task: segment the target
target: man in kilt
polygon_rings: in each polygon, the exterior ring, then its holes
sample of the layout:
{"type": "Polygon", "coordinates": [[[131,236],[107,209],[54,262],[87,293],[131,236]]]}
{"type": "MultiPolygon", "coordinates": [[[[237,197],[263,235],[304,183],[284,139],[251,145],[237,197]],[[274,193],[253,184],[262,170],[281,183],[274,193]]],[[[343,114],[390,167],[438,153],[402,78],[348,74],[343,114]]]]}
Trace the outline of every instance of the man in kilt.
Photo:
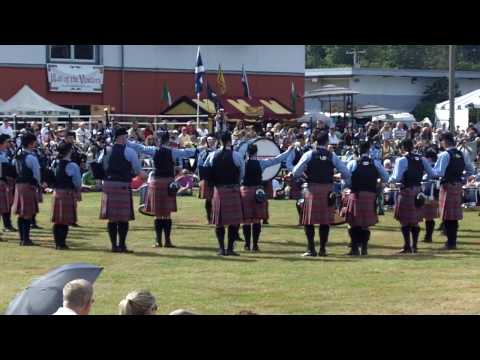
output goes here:
{"type": "Polygon", "coordinates": [[[66,243],[66,240],[70,226],[76,223],[77,219],[76,193],[81,191],[81,182],[80,168],[76,163],[71,160],[72,149],[73,145],[62,141],[57,148],[58,153],[58,157],[52,165],[54,176],[54,187],[52,209],[53,236],[55,243],[56,250],[65,250],[69,249],[66,243]]]}
{"type": "Polygon", "coordinates": [[[170,193],[169,188],[174,181],[174,171],[177,160],[196,156],[197,152],[196,148],[186,149],[173,149],[166,146],[170,140],[169,131],[162,131],[157,134],[160,142],[159,146],[146,146],[129,141],[127,146],[133,149],[138,153],[142,153],[153,157],[154,169],[152,180],[149,183],[145,203],[145,211],[155,215],[155,224],[156,240],[154,246],[158,248],[163,246],[162,241],[162,233],[165,233],[165,248],[174,248],[171,239],[171,230],[172,226],[171,213],[177,211],[176,193],[170,193]]]}
{"type": "Polygon", "coordinates": [[[454,136],[450,133],[445,133],[440,136],[440,141],[441,147],[446,150],[439,154],[434,170],[437,176],[441,178],[441,184],[439,196],[439,205],[440,217],[444,223],[445,232],[447,237],[447,241],[444,248],[446,250],[451,250],[456,249],[457,235],[459,224],[459,220],[463,219],[462,202],[462,176],[465,170],[466,175],[473,175],[474,171],[470,158],[455,148],[455,141],[454,136]]]}
{"type": "Polygon", "coordinates": [[[417,245],[420,232],[419,222],[423,221],[423,206],[416,201],[418,196],[421,191],[421,182],[425,172],[431,177],[435,176],[433,169],[428,163],[427,160],[418,154],[413,153],[414,145],[412,139],[404,139],[400,144],[400,148],[404,155],[398,158],[395,163],[394,169],[389,181],[392,183],[401,183],[400,192],[398,196],[394,211],[394,218],[400,222],[401,226],[401,230],[404,240],[404,246],[400,253],[404,254],[417,252],[417,245]]]}
{"type": "Polygon", "coordinates": [[[234,244],[237,237],[240,225],[243,220],[241,199],[239,185],[244,173],[244,161],[240,153],[233,151],[232,146],[231,134],[227,131],[220,134],[221,148],[209,154],[204,166],[211,167],[211,179],[214,186],[214,191],[212,201],[212,222],[216,227],[215,231],[219,246],[218,256],[239,256],[234,250],[234,244]],[[228,226],[228,243],[227,250],[225,250],[225,226],[228,226]]]}
{"type": "Polygon", "coordinates": [[[126,146],[127,140],[127,130],[123,128],[118,128],[115,132],[114,145],[109,149],[103,152],[99,159],[103,166],[105,177],[102,188],[102,196],[100,214],[100,219],[104,219],[108,220],[107,228],[111,243],[111,251],[125,253],[132,252],[126,248],[126,240],[128,232],[130,220],[134,220],[134,216],[132,196],[130,185],[132,178],[138,175],[145,179],[145,173],[141,170],[141,165],[136,152],[132,149],[126,146]]]}
{"type": "MultiPolygon", "coordinates": [[[[424,242],[430,243],[434,240],[432,238],[435,227],[435,219],[439,217],[439,211],[438,200],[436,197],[432,202],[426,203],[424,206],[425,232],[424,242]]],[[[424,155],[429,165],[433,168],[437,160],[437,153],[434,148],[429,148],[424,151],[424,155]]],[[[432,180],[432,179],[426,176],[426,180],[432,180]]],[[[434,189],[431,190],[434,191],[434,189]]]]}
{"type": "Polygon", "coordinates": [[[198,175],[200,180],[199,185],[199,199],[205,199],[205,209],[207,217],[208,222],[211,223],[212,202],[213,192],[213,186],[209,177],[209,172],[210,168],[203,166],[208,156],[211,152],[215,151],[216,145],[216,141],[213,136],[209,135],[206,140],[207,147],[199,153],[198,158],[198,175]]]}
{"type": "Polygon", "coordinates": [[[312,257],[317,256],[314,239],[315,235],[315,230],[314,225],[319,225],[320,247],[319,256],[327,256],[326,249],[326,245],[328,241],[330,226],[334,219],[334,203],[330,197],[332,194],[334,178],[334,169],[338,170],[345,181],[349,181],[350,173],[343,162],[333,153],[327,150],[329,139],[328,131],[321,130],[316,133],[316,149],[306,152],[302,157],[289,175],[297,178],[305,174],[307,181],[308,187],[305,192],[303,207],[302,226],[303,224],[308,243],[307,250],[303,255],[312,257]]]}
{"type": "Polygon", "coordinates": [[[257,159],[257,146],[254,144],[249,144],[247,149],[248,159],[245,164],[245,170],[244,175],[240,189],[243,217],[243,224],[242,228],[245,241],[244,250],[256,252],[259,251],[258,244],[261,231],[262,222],[268,217],[267,213],[268,195],[263,199],[258,199],[256,193],[259,188],[265,191],[262,186],[262,176],[263,170],[269,167],[280,163],[288,157],[293,149],[293,146],[283,153],[271,159],[265,159],[261,160],[257,159]],[[253,236],[253,246],[251,246],[251,240],[253,236]]]}
{"type": "Polygon", "coordinates": [[[358,160],[352,160],[347,164],[347,168],[351,173],[351,182],[350,186],[351,192],[348,197],[345,212],[346,220],[349,225],[348,231],[351,241],[351,249],[348,255],[355,256],[360,255],[359,250],[359,246],[361,246],[361,255],[368,255],[368,243],[371,235],[369,227],[374,225],[378,222],[378,218],[376,210],[376,200],[378,179],[388,182],[389,176],[379,160],[371,158],[369,154],[370,148],[370,142],[367,141],[360,144],[359,149],[360,156],[358,160]]]}
{"type": "Polygon", "coordinates": [[[0,184],[0,212],[2,216],[4,227],[4,232],[14,232],[17,230],[13,228],[11,221],[11,206],[13,202],[14,189],[15,185],[14,178],[16,176],[15,169],[11,164],[8,156],[7,151],[10,146],[10,136],[6,134],[0,134],[0,163],[2,167],[1,169],[0,184]],[[12,192],[11,186],[13,186],[13,190],[12,192]]]}
{"type": "MultiPolygon", "coordinates": [[[[296,134],[296,142],[294,145],[294,151],[290,152],[290,156],[287,158],[286,165],[287,170],[290,172],[293,170],[294,166],[298,164],[302,156],[307,150],[305,147],[305,139],[303,134],[296,134]]],[[[297,178],[289,180],[290,190],[289,199],[298,200],[302,198],[302,182],[301,178],[297,178]]],[[[297,211],[299,216],[299,225],[301,225],[302,213],[302,206],[296,204],[297,211]]]]}
{"type": "Polygon", "coordinates": [[[18,225],[20,241],[20,246],[31,246],[35,245],[30,238],[31,219],[39,212],[37,191],[41,181],[40,165],[37,158],[34,153],[36,145],[36,136],[30,133],[25,133],[22,138],[22,147],[16,155],[14,162],[17,174],[14,197],[12,208],[12,212],[18,215],[18,225]]]}

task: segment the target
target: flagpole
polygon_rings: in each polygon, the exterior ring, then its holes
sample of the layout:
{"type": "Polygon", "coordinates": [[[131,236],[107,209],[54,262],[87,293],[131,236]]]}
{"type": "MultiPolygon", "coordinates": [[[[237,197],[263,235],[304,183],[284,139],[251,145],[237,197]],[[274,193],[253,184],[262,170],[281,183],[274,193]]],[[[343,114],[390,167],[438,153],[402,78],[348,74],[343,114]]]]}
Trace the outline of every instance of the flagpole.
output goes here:
{"type": "Polygon", "coordinates": [[[199,127],[199,109],[200,105],[199,107],[200,97],[200,93],[197,93],[197,107],[196,111],[197,125],[197,130],[199,127]]]}

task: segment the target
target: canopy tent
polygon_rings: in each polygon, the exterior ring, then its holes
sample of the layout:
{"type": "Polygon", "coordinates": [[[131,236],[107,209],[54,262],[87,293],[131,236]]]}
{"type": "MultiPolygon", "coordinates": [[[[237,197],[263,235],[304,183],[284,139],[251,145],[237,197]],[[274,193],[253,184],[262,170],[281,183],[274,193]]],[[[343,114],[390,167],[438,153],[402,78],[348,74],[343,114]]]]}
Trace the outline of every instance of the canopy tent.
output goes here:
{"type": "MultiPolygon", "coordinates": [[[[230,97],[221,99],[222,105],[229,119],[256,119],[260,118],[267,121],[280,119],[287,120],[296,117],[292,110],[274,98],[262,98],[256,97],[251,99],[240,97],[230,97]]],[[[160,115],[192,115],[192,118],[196,116],[197,103],[197,99],[192,99],[186,96],[182,96],[173,102],[171,106],[162,111],[160,115]]],[[[210,99],[203,99],[198,103],[199,107],[200,115],[207,115],[214,116],[216,113],[215,105],[210,99]]]]}
{"type": "Polygon", "coordinates": [[[354,95],[359,94],[359,92],[346,88],[330,84],[314,90],[305,92],[304,98],[309,98],[328,97],[354,95]]]}
{"type": "Polygon", "coordinates": [[[317,89],[305,92],[304,98],[309,99],[315,98],[320,102],[321,110],[324,111],[328,111],[330,115],[334,112],[341,112],[342,109],[344,114],[351,111],[354,107],[353,102],[353,96],[360,93],[359,92],[346,88],[330,84],[321,87],[317,89]],[[328,103],[328,109],[324,109],[324,103],[328,103]],[[334,103],[339,101],[343,104],[338,105],[334,103]]]}
{"type": "MultiPolygon", "coordinates": [[[[455,118],[455,126],[459,126],[461,130],[465,130],[468,126],[469,122],[470,109],[480,109],[480,89],[471,92],[456,98],[455,98],[454,102],[455,118]]],[[[436,122],[438,122],[437,126],[441,126],[445,123],[448,129],[449,121],[449,113],[450,107],[449,100],[445,101],[437,104],[435,108],[435,118],[436,122]]]]}
{"type": "Polygon", "coordinates": [[[332,125],[333,121],[330,117],[325,114],[320,112],[310,113],[306,112],[303,116],[297,119],[298,122],[305,123],[312,125],[311,123],[315,123],[319,120],[323,121],[327,126],[328,126],[332,125]]]}
{"type": "Polygon", "coordinates": [[[376,116],[372,117],[373,122],[374,121],[393,122],[401,122],[410,124],[416,122],[415,118],[412,114],[408,113],[397,113],[395,114],[391,114],[376,116]]]}
{"type": "Polygon", "coordinates": [[[79,115],[80,111],[61,107],[45,99],[32,90],[28,85],[24,85],[12,98],[0,105],[0,114],[7,115],[34,115],[38,116],[55,115],[61,116],[69,115],[74,116],[79,115]]]}
{"type": "Polygon", "coordinates": [[[360,119],[364,118],[375,117],[385,115],[389,115],[402,113],[402,111],[394,110],[386,108],[376,105],[366,105],[357,109],[354,113],[354,117],[360,119]]]}

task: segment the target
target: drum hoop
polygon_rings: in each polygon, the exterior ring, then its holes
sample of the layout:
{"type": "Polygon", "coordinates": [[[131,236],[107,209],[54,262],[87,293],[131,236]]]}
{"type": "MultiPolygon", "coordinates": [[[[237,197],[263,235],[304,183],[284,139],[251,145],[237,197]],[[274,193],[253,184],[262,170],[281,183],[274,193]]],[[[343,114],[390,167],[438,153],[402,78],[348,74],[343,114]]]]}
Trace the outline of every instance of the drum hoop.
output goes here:
{"type": "MultiPolygon", "coordinates": [[[[280,154],[282,153],[280,148],[278,144],[273,140],[265,137],[259,137],[261,138],[253,139],[253,141],[251,143],[253,144],[261,140],[264,140],[269,141],[274,144],[277,148],[280,154]]],[[[276,174],[272,177],[266,180],[261,179],[263,180],[261,181],[270,181],[275,178],[277,177],[281,170],[281,164],[277,164],[280,165],[279,169],[276,174]]],[[[263,177],[263,173],[262,171],[262,175],[263,177]]]]}

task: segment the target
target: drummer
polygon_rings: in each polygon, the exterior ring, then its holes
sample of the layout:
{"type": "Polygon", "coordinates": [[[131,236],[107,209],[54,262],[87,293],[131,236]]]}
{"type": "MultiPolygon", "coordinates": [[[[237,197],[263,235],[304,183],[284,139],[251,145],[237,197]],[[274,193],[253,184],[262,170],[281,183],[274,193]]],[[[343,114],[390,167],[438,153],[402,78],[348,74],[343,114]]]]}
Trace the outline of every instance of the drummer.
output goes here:
{"type": "Polygon", "coordinates": [[[308,185],[303,206],[302,224],[304,227],[308,243],[307,251],[302,255],[312,257],[317,256],[314,239],[315,235],[315,230],[314,225],[320,225],[320,247],[319,256],[327,256],[326,247],[331,223],[333,222],[334,214],[333,204],[329,200],[333,189],[334,173],[334,169],[338,170],[344,180],[348,181],[350,177],[350,173],[343,162],[333,153],[329,152],[327,149],[329,139],[328,132],[321,130],[316,134],[316,149],[306,152],[295,166],[289,176],[296,178],[301,176],[305,173],[307,179],[308,185]]]}
{"type": "MultiPolygon", "coordinates": [[[[299,161],[303,155],[307,150],[305,146],[305,138],[303,134],[296,134],[296,141],[294,145],[294,151],[290,152],[290,156],[287,158],[286,165],[287,170],[290,172],[292,171],[294,167],[299,161]]],[[[302,183],[301,178],[290,181],[290,191],[289,198],[295,200],[299,200],[302,196],[302,183]]],[[[302,214],[302,206],[296,205],[299,218],[299,224],[301,224],[302,214]]]]}
{"type": "MultiPolygon", "coordinates": [[[[248,145],[247,152],[248,158],[245,163],[245,169],[240,190],[241,199],[243,214],[243,224],[242,228],[245,241],[244,249],[247,251],[259,252],[258,243],[262,227],[261,220],[265,221],[267,214],[267,207],[268,199],[267,195],[264,199],[259,199],[257,195],[257,191],[262,185],[262,172],[268,167],[279,164],[285,160],[289,156],[295,146],[291,145],[288,150],[272,159],[257,159],[257,154],[258,150],[256,145],[253,143],[248,145]],[[251,240],[253,236],[253,246],[251,246],[251,240]]],[[[262,195],[266,195],[265,190],[262,195]]]]}
{"type": "Polygon", "coordinates": [[[441,184],[439,198],[439,205],[440,217],[444,223],[445,231],[447,238],[447,242],[444,248],[446,250],[451,250],[456,249],[457,234],[459,225],[458,221],[463,219],[462,202],[462,175],[465,170],[467,175],[474,175],[474,168],[469,157],[465,155],[455,148],[455,140],[453,134],[448,132],[440,135],[440,144],[442,148],[447,149],[440,154],[434,168],[436,175],[441,178],[441,184]]]}
{"type": "Polygon", "coordinates": [[[427,160],[418,154],[413,153],[414,145],[412,139],[405,139],[401,142],[400,147],[403,153],[402,157],[397,158],[392,176],[390,178],[390,183],[401,183],[401,189],[395,205],[394,218],[400,222],[402,234],[404,239],[404,246],[400,253],[404,254],[417,252],[417,245],[420,232],[419,222],[423,219],[423,209],[416,206],[417,195],[421,192],[421,183],[424,172],[433,178],[435,173],[427,160]],[[412,245],[410,240],[412,238],[412,245]]]}
{"type": "Polygon", "coordinates": [[[204,166],[204,164],[208,156],[211,152],[215,151],[216,147],[216,140],[213,135],[209,134],[206,139],[206,148],[201,151],[198,156],[198,175],[200,180],[199,185],[199,199],[205,199],[205,209],[207,217],[208,223],[212,222],[211,221],[212,202],[213,192],[213,186],[209,178],[209,168],[204,166]]]}
{"type": "MultiPolygon", "coordinates": [[[[423,241],[430,244],[433,240],[432,238],[435,226],[435,219],[439,217],[439,212],[438,201],[432,201],[434,202],[429,202],[424,205],[425,231],[426,231],[425,236],[423,241]]],[[[431,147],[424,150],[424,156],[430,166],[433,168],[437,159],[437,153],[435,148],[431,147]]],[[[433,179],[427,175],[424,176],[424,181],[432,181],[433,179]]],[[[431,191],[434,192],[434,188],[432,186],[431,191]]]]}
{"type": "Polygon", "coordinates": [[[378,217],[375,211],[375,203],[377,195],[377,185],[378,179],[388,182],[389,176],[379,160],[371,158],[369,154],[371,144],[367,141],[360,144],[359,148],[360,158],[357,160],[352,160],[347,164],[347,168],[352,174],[350,183],[345,182],[345,186],[349,186],[351,189],[346,208],[346,219],[349,225],[348,233],[351,239],[351,249],[348,255],[355,256],[360,255],[358,247],[361,246],[361,255],[368,255],[368,242],[370,238],[370,232],[369,227],[375,225],[378,221],[378,217]]]}

